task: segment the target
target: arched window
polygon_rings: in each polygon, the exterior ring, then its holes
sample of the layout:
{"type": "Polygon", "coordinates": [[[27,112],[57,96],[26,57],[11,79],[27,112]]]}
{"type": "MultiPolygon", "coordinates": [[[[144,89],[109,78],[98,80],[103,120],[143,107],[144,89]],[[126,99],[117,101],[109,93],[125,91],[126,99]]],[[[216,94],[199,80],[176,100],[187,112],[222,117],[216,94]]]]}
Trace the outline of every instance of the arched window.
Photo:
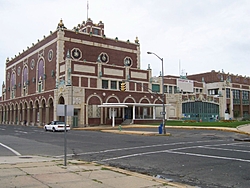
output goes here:
{"type": "Polygon", "coordinates": [[[22,91],[23,96],[26,96],[27,94],[29,81],[28,83],[28,69],[26,65],[23,70],[22,78],[23,86],[23,93],[22,91]]]}
{"type": "Polygon", "coordinates": [[[16,83],[16,74],[14,71],[11,76],[10,84],[11,94],[11,98],[15,98],[16,83]]]}
{"type": "Polygon", "coordinates": [[[44,60],[42,59],[40,59],[38,63],[37,70],[37,85],[38,83],[37,88],[38,92],[40,92],[45,89],[43,88],[44,86],[43,82],[44,76],[44,60]]]}

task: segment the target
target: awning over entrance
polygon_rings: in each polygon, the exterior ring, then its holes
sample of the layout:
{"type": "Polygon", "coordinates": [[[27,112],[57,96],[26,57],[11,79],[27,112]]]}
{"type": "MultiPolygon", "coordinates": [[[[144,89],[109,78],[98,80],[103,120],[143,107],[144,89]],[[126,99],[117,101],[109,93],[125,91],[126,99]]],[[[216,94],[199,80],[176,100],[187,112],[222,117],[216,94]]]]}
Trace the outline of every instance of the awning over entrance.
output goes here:
{"type": "MultiPolygon", "coordinates": [[[[118,107],[118,105],[126,105],[127,107],[129,106],[133,106],[148,107],[153,107],[153,106],[157,107],[161,107],[163,105],[161,104],[157,104],[143,103],[103,103],[103,105],[107,105],[107,107],[110,107],[115,106],[113,107],[118,107]]],[[[164,105],[168,105],[170,104],[166,104],[164,105]]],[[[99,106],[101,106],[100,104],[99,106]]]]}
{"type": "Polygon", "coordinates": [[[119,105],[110,105],[107,103],[102,104],[104,105],[98,105],[98,107],[109,107],[113,108],[124,107],[129,107],[127,105],[123,105],[119,103],[116,103],[119,105]]]}
{"type": "Polygon", "coordinates": [[[104,105],[98,105],[98,107],[108,107],[112,109],[112,127],[116,126],[115,125],[115,113],[114,108],[124,108],[129,106],[123,104],[117,103],[118,104],[114,103],[112,104],[106,103],[102,104],[104,105]]]}
{"type": "MultiPolygon", "coordinates": [[[[164,105],[160,104],[143,103],[103,103],[102,105],[98,105],[98,107],[111,108],[112,110],[112,127],[116,126],[115,125],[115,118],[114,116],[115,112],[114,108],[122,108],[133,107],[133,118],[132,118],[134,121],[135,117],[135,107],[153,107],[153,115],[155,119],[155,107],[161,107],[164,105]]],[[[169,104],[165,104],[165,106],[171,105],[169,104]]]]}

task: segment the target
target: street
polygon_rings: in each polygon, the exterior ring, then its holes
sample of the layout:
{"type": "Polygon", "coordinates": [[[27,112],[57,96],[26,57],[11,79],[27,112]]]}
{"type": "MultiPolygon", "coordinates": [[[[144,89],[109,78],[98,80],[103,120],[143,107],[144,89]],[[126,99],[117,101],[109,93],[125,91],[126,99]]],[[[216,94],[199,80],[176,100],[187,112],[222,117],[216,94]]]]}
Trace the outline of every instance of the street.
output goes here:
{"type": "MultiPolygon", "coordinates": [[[[72,130],[67,133],[67,153],[69,158],[74,158],[86,161],[95,161],[99,163],[118,167],[142,173],[192,185],[199,187],[218,187],[222,188],[233,187],[240,187],[244,188],[249,187],[250,181],[250,142],[243,142],[235,141],[235,139],[239,139],[249,138],[249,136],[237,134],[238,133],[207,130],[166,129],[172,136],[154,136],[132,135],[125,135],[109,133],[105,133],[97,131],[78,131],[72,130]]],[[[27,155],[33,155],[50,156],[63,158],[64,150],[64,132],[46,132],[42,129],[37,127],[13,126],[0,125],[0,156],[27,155]]]]}

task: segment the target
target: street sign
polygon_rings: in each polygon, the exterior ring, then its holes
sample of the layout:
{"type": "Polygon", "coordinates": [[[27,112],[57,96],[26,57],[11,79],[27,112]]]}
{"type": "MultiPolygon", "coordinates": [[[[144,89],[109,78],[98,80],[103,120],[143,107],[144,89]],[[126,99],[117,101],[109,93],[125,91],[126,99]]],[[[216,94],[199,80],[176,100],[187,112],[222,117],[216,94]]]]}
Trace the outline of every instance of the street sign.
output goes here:
{"type": "Polygon", "coordinates": [[[161,115],[165,115],[167,113],[165,112],[160,112],[161,115]]]}

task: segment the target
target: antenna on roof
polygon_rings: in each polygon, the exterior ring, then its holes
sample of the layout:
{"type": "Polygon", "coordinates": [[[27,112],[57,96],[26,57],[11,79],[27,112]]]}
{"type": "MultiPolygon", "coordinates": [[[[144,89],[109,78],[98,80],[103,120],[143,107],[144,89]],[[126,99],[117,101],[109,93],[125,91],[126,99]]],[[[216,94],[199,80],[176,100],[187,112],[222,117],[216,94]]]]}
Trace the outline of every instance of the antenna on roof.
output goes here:
{"type": "Polygon", "coordinates": [[[179,58],[179,75],[181,75],[181,62],[179,58]]]}
{"type": "Polygon", "coordinates": [[[88,16],[89,4],[87,0],[87,2],[87,19],[88,21],[88,16]]]}

